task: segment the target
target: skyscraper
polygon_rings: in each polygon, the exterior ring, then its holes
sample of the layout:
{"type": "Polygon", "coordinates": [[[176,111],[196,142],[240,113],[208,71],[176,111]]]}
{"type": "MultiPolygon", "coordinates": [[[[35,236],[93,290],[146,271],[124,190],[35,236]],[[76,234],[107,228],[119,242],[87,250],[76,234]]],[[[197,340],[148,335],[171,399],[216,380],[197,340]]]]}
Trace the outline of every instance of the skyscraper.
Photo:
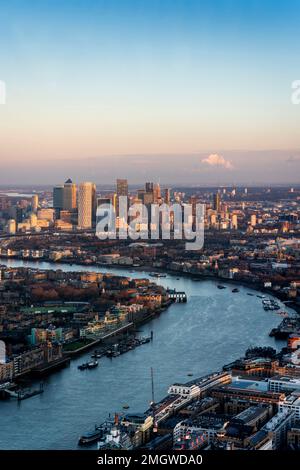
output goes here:
{"type": "Polygon", "coordinates": [[[36,213],[38,208],[39,200],[38,195],[36,194],[32,196],[31,201],[31,207],[33,212],[36,213]]]}
{"type": "Polygon", "coordinates": [[[93,183],[92,190],[92,223],[95,223],[96,221],[97,203],[97,197],[96,188],[96,184],[93,183]]]}
{"type": "Polygon", "coordinates": [[[165,188],[164,193],[164,203],[168,205],[170,204],[171,198],[170,188],[165,188]]]}
{"type": "Polygon", "coordinates": [[[127,179],[117,179],[117,196],[128,196],[128,183],[127,179]]]}
{"type": "Polygon", "coordinates": [[[154,203],[158,203],[161,198],[161,191],[159,183],[157,183],[153,185],[153,197],[154,203]]]}
{"type": "Polygon", "coordinates": [[[73,183],[71,179],[69,179],[64,183],[63,198],[63,209],[66,210],[71,210],[76,209],[77,205],[77,200],[76,195],[77,197],[77,191],[76,184],[73,183]]]}
{"type": "Polygon", "coordinates": [[[218,192],[214,194],[213,199],[213,209],[219,213],[221,208],[221,200],[220,193],[218,192]]]}
{"type": "Polygon", "coordinates": [[[95,192],[95,184],[88,182],[84,182],[79,185],[78,200],[78,228],[83,229],[88,229],[92,228],[93,206],[93,200],[95,192]]]}
{"type": "Polygon", "coordinates": [[[119,215],[119,200],[120,196],[124,196],[128,198],[128,183],[127,179],[117,179],[117,189],[116,208],[116,213],[118,217],[119,215]]]}
{"type": "Polygon", "coordinates": [[[153,190],[154,186],[152,182],[146,182],[145,187],[146,192],[151,193],[149,192],[153,192],[153,190]]]}
{"type": "Polygon", "coordinates": [[[59,218],[60,216],[60,211],[63,210],[64,196],[64,186],[62,185],[58,186],[55,186],[53,189],[53,207],[55,210],[56,218],[59,218]]]}

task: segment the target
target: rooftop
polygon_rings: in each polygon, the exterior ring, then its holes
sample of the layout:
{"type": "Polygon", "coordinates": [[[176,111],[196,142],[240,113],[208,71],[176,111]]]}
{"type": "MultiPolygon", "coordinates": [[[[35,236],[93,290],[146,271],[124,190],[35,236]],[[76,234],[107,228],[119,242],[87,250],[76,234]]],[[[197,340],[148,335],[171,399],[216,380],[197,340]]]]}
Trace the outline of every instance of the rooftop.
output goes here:
{"type": "Polygon", "coordinates": [[[229,421],[230,417],[226,415],[217,415],[208,413],[200,416],[182,421],[182,424],[184,424],[189,427],[209,428],[210,429],[218,429],[222,428],[225,423],[229,421]]]}
{"type": "Polygon", "coordinates": [[[282,402],[281,400],[281,404],[284,404],[296,406],[300,406],[300,392],[294,392],[292,393],[286,397],[285,398],[282,402]]]}
{"type": "Polygon", "coordinates": [[[258,431],[250,437],[249,444],[251,446],[255,446],[261,442],[265,440],[268,435],[267,431],[266,431],[262,429],[258,431]]]}
{"type": "Polygon", "coordinates": [[[263,426],[263,430],[267,431],[267,432],[276,430],[290,415],[294,414],[295,413],[290,411],[290,410],[285,409],[281,411],[280,411],[274,416],[273,416],[271,420],[270,420],[263,426]]]}
{"type": "Polygon", "coordinates": [[[259,416],[266,411],[267,406],[250,406],[250,407],[243,411],[239,414],[235,416],[234,420],[238,420],[241,421],[246,424],[248,422],[254,419],[259,416]]]}
{"type": "Polygon", "coordinates": [[[275,376],[271,378],[270,377],[269,381],[279,381],[294,384],[300,386],[300,379],[288,376],[275,376]]]}
{"type": "Polygon", "coordinates": [[[236,378],[238,379],[233,380],[230,386],[232,388],[236,388],[240,389],[249,390],[268,391],[268,384],[266,381],[256,380],[248,380],[242,379],[236,378]]]}

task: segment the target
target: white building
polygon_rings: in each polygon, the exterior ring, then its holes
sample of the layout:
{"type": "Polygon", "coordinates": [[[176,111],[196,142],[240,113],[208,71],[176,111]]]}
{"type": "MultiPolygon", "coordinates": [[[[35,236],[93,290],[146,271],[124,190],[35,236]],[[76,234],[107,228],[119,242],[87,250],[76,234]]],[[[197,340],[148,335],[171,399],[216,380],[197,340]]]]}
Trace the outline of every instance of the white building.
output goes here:
{"type": "Polygon", "coordinates": [[[228,423],[223,420],[216,415],[215,417],[199,417],[199,419],[191,420],[186,420],[178,423],[175,427],[173,431],[173,440],[174,444],[179,441],[186,439],[189,439],[191,435],[197,435],[200,440],[209,444],[216,436],[219,433],[223,434],[228,423]]]}
{"type": "Polygon", "coordinates": [[[268,388],[270,391],[278,393],[278,392],[287,391],[295,391],[299,390],[300,392],[300,379],[286,376],[281,377],[279,376],[275,376],[277,377],[273,377],[268,380],[268,388]]]}
{"type": "Polygon", "coordinates": [[[168,390],[169,394],[181,395],[183,397],[190,398],[199,396],[204,392],[218,385],[231,383],[232,380],[230,372],[223,372],[223,371],[208,375],[185,384],[176,383],[170,386],[168,390]]]}
{"type": "Polygon", "coordinates": [[[283,400],[279,402],[279,411],[287,410],[294,411],[297,419],[300,419],[300,392],[293,392],[293,393],[289,395],[283,400]]]}
{"type": "Polygon", "coordinates": [[[286,444],[288,430],[290,429],[295,422],[296,416],[295,412],[288,409],[282,409],[269,421],[264,425],[262,429],[267,432],[272,440],[272,449],[274,450],[279,449],[286,444]]]}
{"type": "Polygon", "coordinates": [[[195,398],[200,395],[200,390],[199,386],[195,385],[196,384],[191,385],[175,383],[175,384],[171,385],[168,390],[168,394],[180,395],[181,396],[185,398],[191,397],[195,397],[195,398]]]}

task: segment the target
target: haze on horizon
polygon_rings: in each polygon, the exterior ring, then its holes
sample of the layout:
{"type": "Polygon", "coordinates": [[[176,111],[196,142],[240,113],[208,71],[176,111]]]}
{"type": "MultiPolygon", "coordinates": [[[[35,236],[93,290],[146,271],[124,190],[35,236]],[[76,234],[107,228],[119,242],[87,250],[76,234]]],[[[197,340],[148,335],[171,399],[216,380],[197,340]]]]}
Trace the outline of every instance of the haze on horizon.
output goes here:
{"type": "Polygon", "coordinates": [[[291,83],[300,78],[299,58],[300,50],[300,4],[297,0],[259,1],[238,2],[223,0],[121,0],[45,0],[41,2],[30,0],[0,1],[0,80],[6,81],[7,103],[0,106],[0,184],[56,184],[70,177],[75,181],[91,180],[101,183],[112,183],[116,177],[127,177],[133,185],[149,179],[171,184],[291,184],[299,182],[300,158],[300,107],[291,104],[291,83]]]}

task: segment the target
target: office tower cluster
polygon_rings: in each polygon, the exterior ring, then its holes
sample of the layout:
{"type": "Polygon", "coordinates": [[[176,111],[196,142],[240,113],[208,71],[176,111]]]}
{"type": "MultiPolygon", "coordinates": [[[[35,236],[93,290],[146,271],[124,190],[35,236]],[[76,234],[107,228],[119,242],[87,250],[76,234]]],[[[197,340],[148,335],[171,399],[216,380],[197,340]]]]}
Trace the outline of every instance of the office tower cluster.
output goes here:
{"type": "MultiPolygon", "coordinates": [[[[159,183],[147,182],[146,181],[145,187],[142,189],[138,190],[138,200],[140,201],[147,206],[147,205],[152,204],[160,204],[167,201],[162,198],[161,193],[161,189],[159,183]]],[[[170,196],[167,203],[169,204],[170,202],[170,196]]]]}
{"type": "MultiPolygon", "coordinates": [[[[239,211],[229,211],[228,207],[226,203],[222,202],[221,192],[217,190],[217,192],[213,194],[212,200],[212,204],[207,206],[206,217],[206,226],[211,229],[224,230],[230,229],[231,230],[238,230],[238,225],[239,211]]],[[[223,197],[225,197],[227,193],[226,188],[223,188],[222,193],[223,197]]],[[[235,191],[232,190],[230,194],[231,198],[235,195],[235,191]]]]}
{"type": "Polygon", "coordinates": [[[96,185],[91,182],[81,182],[78,187],[70,178],[62,185],[58,185],[53,188],[53,207],[55,211],[55,221],[58,229],[69,229],[76,225],[77,225],[78,229],[85,230],[91,229],[96,219],[96,210],[97,206],[96,191],[96,185]]]}

